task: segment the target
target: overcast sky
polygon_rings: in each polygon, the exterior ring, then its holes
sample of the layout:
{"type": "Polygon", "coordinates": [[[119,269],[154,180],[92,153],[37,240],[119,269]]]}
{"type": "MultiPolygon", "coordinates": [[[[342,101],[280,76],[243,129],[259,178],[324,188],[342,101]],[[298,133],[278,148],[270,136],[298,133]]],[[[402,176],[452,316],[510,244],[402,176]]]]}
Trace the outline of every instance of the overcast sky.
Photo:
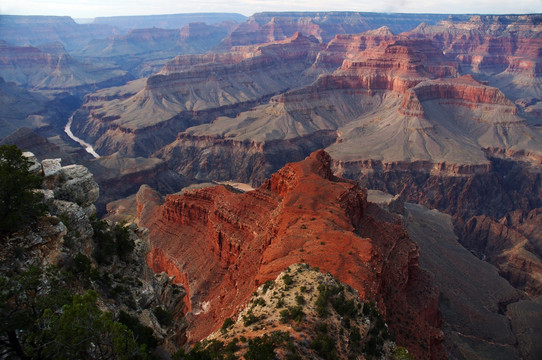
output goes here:
{"type": "Polygon", "coordinates": [[[392,12],[447,13],[489,13],[493,14],[512,13],[542,13],[542,0],[454,0],[450,1],[416,0],[311,0],[288,1],[278,0],[202,0],[196,1],[174,0],[5,0],[0,0],[0,14],[37,15],[67,15],[76,18],[91,18],[99,16],[138,15],[183,13],[198,12],[236,12],[247,16],[256,12],[269,11],[330,11],[334,10],[392,12]]]}

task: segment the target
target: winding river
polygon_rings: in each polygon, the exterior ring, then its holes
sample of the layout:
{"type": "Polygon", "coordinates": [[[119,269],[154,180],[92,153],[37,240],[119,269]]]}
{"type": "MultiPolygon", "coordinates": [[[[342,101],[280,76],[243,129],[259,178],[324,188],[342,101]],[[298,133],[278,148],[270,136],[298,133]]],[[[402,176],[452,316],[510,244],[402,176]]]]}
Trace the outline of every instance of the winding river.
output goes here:
{"type": "Polygon", "coordinates": [[[92,145],[77,137],[72,133],[71,129],[74,113],[70,117],[64,129],[65,133],[72,139],[78,143],[85,148],[86,151],[96,158],[100,158],[100,155],[93,149],[92,145]]]}

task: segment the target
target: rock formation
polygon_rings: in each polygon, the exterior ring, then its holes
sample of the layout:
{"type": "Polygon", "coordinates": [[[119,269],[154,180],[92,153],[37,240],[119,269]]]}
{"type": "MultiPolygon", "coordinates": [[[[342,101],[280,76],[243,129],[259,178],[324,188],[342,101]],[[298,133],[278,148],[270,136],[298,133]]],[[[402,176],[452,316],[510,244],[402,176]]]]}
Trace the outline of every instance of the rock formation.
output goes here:
{"type": "Polygon", "coordinates": [[[171,65],[166,65],[164,73],[152,76],[145,83],[135,82],[119,90],[126,94],[120,102],[117,100],[119,91],[115,92],[111,101],[104,107],[100,99],[109,95],[96,94],[90,97],[74,119],[73,125],[76,132],[90,138],[100,153],[108,154],[117,151],[131,155],[148,155],[175,139],[176,134],[190,126],[207,122],[219,115],[234,115],[257,104],[290,87],[309,82],[312,76],[305,76],[304,72],[312,63],[322,44],[298,34],[288,40],[274,44],[263,45],[255,49],[248,47],[240,51],[251,53],[240,61],[223,65],[215,62],[199,64],[179,72],[169,73],[168,69],[177,67],[176,63],[182,63],[185,58],[175,59],[171,65]],[[132,145],[128,145],[127,139],[132,139],[132,145]]]}
{"type": "Polygon", "coordinates": [[[118,32],[115,28],[109,25],[102,24],[98,25],[86,24],[78,24],[71,18],[67,16],[34,16],[0,15],[0,39],[16,46],[39,46],[55,42],[59,42],[69,51],[77,50],[83,47],[91,40],[95,38],[105,38],[118,32]]]}
{"type": "MultiPolygon", "coordinates": [[[[529,309],[530,313],[540,311],[540,304],[524,296],[499,275],[501,270],[479,258],[460,245],[458,237],[454,232],[453,220],[451,216],[415,204],[403,202],[400,212],[411,239],[418,244],[420,251],[420,267],[434,275],[434,279],[440,291],[439,304],[444,324],[445,345],[451,357],[462,359],[493,358],[491,359],[536,358],[540,353],[533,344],[537,343],[534,335],[540,325],[540,316],[526,318],[519,309],[529,309]]],[[[397,197],[370,189],[367,199],[387,208],[397,207],[397,197]]]]}
{"type": "Polygon", "coordinates": [[[398,347],[390,340],[387,326],[371,302],[363,303],[356,291],[349,286],[340,282],[330,274],[324,274],[306,264],[294,264],[287,268],[274,279],[266,282],[257,289],[250,300],[236,318],[206,338],[207,343],[219,341],[225,344],[238,343],[235,355],[247,357],[247,351],[258,338],[279,338],[274,352],[277,359],[289,359],[295,354],[302,358],[312,359],[336,357],[341,358],[352,358],[365,353],[367,357],[376,355],[381,358],[393,358],[393,355],[405,350],[398,347]],[[239,343],[239,338],[247,339],[239,343]]]}
{"type": "Polygon", "coordinates": [[[434,23],[446,17],[446,15],[425,14],[389,14],[346,12],[305,12],[301,13],[291,12],[276,13],[272,12],[255,13],[243,23],[239,24],[220,44],[219,49],[227,50],[233,46],[263,43],[281,40],[291,36],[296,32],[314,36],[321,41],[327,42],[338,34],[354,34],[388,25],[395,34],[412,29],[421,22],[434,23]]]}
{"type": "Polygon", "coordinates": [[[257,286],[274,277],[292,263],[305,262],[329,272],[357,290],[362,298],[375,300],[385,319],[389,322],[399,344],[403,344],[421,358],[444,356],[441,344],[440,319],[437,308],[437,292],[432,286],[429,276],[418,268],[417,248],[409,239],[405,229],[401,225],[378,220],[381,213],[366,203],[366,192],[356,184],[333,176],[330,169],[331,160],[325,152],[319,150],[303,161],[289,164],[275,174],[258,189],[244,193],[233,192],[222,186],[189,191],[180,196],[167,195],[163,205],[150,199],[157,198],[144,188],[138,195],[139,224],[148,227],[152,250],[148,257],[149,265],[156,271],[165,271],[176,278],[188,290],[191,325],[189,339],[199,340],[218,328],[225,318],[235,314],[257,286]],[[412,328],[419,330],[413,335],[412,328]]]}
{"type": "MultiPolygon", "coordinates": [[[[96,210],[94,204],[99,194],[99,188],[92,175],[87,168],[81,165],[62,166],[61,159],[46,159],[39,163],[32,153],[23,153],[32,163],[30,171],[43,177],[42,189],[35,190],[43,194],[43,202],[49,211],[33,226],[24,228],[2,239],[2,247],[0,251],[0,268],[3,280],[6,275],[28,270],[32,265],[44,271],[52,265],[72,276],[67,293],[80,293],[89,288],[97,290],[101,309],[113,312],[116,320],[121,312],[129,313],[153,331],[154,335],[159,341],[162,349],[172,353],[186,341],[185,332],[186,324],[183,320],[185,309],[183,300],[185,293],[182,287],[173,283],[173,279],[164,273],[154,274],[146,265],[146,255],[149,251],[148,232],[132,224],[127,224],[124,230],[128,238],[134,245],[134,250],[123,258],[108,254],[112,259],[110,263],[99,263],[95,258],[96,251],[103,245],[96,238],[96,231],[104,231],[104,226],[113,226],[106,223],[99,229],[95,225],[96,210]],[[162,324],[154,311],[158,306],[175,318],[175,323],[166,325],[162,324]],[[88,263],[89,278],[83,280],[75,264],[78,258],[84,258],[88,263]]],[[[10,329],[4,328],[0,337],[5,338],[5,331],[10,329]]]]}
{"type": "Polygon", "coordinates": [[[124,71],[109,67],[81,63],[63,50],[62,45],[51,47],[46,47],[42,50],[31,46],[9,46],[3,42],[0,46],[0,75],[7,81],[13,81],[27,88],[33,89],[63,91],[71,91],[116,85],[125,82],[131,78],[124,71]]]}

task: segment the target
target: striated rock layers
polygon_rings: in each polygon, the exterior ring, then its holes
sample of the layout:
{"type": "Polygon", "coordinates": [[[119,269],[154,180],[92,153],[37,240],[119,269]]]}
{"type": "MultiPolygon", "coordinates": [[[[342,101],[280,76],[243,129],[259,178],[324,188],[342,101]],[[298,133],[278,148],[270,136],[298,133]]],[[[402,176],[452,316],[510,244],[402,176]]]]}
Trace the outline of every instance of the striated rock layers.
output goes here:
{"type": "Polygon", "coordinates": [[[303,161],[289,164],[275,174],[258,189],[242,194],[221,186],[185,192],[182,196],[168,195],[164,203],[148,188],[142,188],[138,194],[139,225],[148,227],[151,245],[148,261],[153,271],[165,271],[185,286],[188,293],[192,324],[189,336],[191,340],[199,340],[218,328],[224,320],[239,311],[257,287],[267,280],[273,279],[288,266],[294,263],[305,262],[332,274],[342,281],[358,290],[362,298],[375,301],[396,337],[398,344],[407,346],[418,358],[444,358],[438,309],[438,293],[431,283],[430,277],[418,267],[418,250],[397,218],[367,203],[365,190],[355,183],[335,177],[331,171],[331,158],[323,151],[317,151],[303,161]]]}
{"type": "Polygon", "coordinates": [[[29,46],[10,46],[0,40],[0,75],[7,81],[13,81],[27,88],[38,90],[71,91],[82,90],[93,90],[99,87],[112,86],[123,83],[130,79],[126,72],[112,67],[81,63],[66,52],[60,43],[56,43],[40,48],[29,46]]]}
{"type": "Polygon", "coordinates": [[[478,75],[481,79],[489,81],[491,85],[499,87],[506,95],[514,100],[537,98],[540,102],[542,81],[542,63],[540,59],[540,49],[542,45],[542,29],[540,25],[542,17],[539,13],[531,15],[501,15],[497,16],[481,15],[473,16],[467,21],[459,21],[452,19],[444,20],[433,26],[422,24],[407,34],[411,37],[431,38],[440,47],[447,57],[457,59],[461,66],[463,71],[478,75]]]}
{"type": "Polygon", "coordinates": [[[109,90],[89,96],[83,107],[74,117],[72,130],[92,141],[99,154],[110,154],[117,151],[132,155],[148,155],[174,140],[177,133],[184,130],[188,127],[208,122],[220,115],[234,115],[265,101],[272,96],[293,87],[311,82],[315,75],[305,74],[305,70],[311,65],[322,46],[318,41],[297,34],[291,38],[278,43],[240,49],[242,56],[234,56],[224,64],[220,63],[222,57],[211,58],[204,54],[195,65],[183,70],[183,64],[192,61],[192,56],[176,58],[166,65],[162,73],[150,77],[143,83],[137,81],[113,92],[109,90]]]}
{"type": "MultiPolygon", "coordinates": [[[[536,15],[516,16],[449,19],[433,26],[425,24],[410,32],[394,35],[388,26],[354,35],[338,35],[326,44],[318,42],[319,37],[307,30],[262,41],[275,41],[264,45],[234,46],[228,52],[180,56],[167,63],[159,74],[115,90],[111,89],[91,94],[74,118],[74,132],[92,143],[102,154],[117,152],[138,156],[155,155],[167,161],[170,168],[186,176],[206,180],[236,180],[258,184],[288,161],[297,161],[323,146],[336,159],[351,165],[359,161],[380,162],[386,167],[407,166],[456,173],[486,172],[490,163],[483,149],[491,149],[529,160],[541,158],[542,137],[533,127],[539,121],[536,117],[540,96],[535,92],[514,96],[500,79],[503,71],[467,68],[460,52],[480,51],[518,62],[539,62],[538,44],[540,31],[536,15]],[[464,40],[468,43],[464,49],[451,52],[449,48],[464,40]],[[230,169],[242,169],[238,175],[230,169]],[[274,161],[281,152],[280,161],[274,161]]],[[[536,89],[534,83],[525,87],[536,89]]]]}
{"type": "Polygon", "coordinates": [[[394,33],[398,33],[412,29],[422,22],[433,24],[440,20],[444,19],[447,15],[431,14],[393,14],[350,12],[265,12],[255,14],[239,25],[222,41],[218,48],[222,50],[227,50],[233,46],[246,45],[282,40],[291,36],[296,32],[314,36],[321,41],[326,42],[332,39],[336,34],[353,34],[379,28],[388,25],[394,33]]]}

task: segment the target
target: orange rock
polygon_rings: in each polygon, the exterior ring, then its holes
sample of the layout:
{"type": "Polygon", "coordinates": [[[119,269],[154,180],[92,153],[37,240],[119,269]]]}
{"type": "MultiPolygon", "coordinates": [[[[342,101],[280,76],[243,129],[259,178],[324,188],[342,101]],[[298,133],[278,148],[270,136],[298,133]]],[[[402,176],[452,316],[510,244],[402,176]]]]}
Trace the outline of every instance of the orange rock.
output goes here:
{"type": "Polygon", "coordinates": [[[367,202],[366,190],[359,187],[357,183],[333,176],[330,167],[331,157],[320,149],[301,162],[288,164],[256,190],[244,193],[236,193],[222,186],[190,191],[181,196],[169,195],[161,207],[146,188],[138,199],[140,225],[148,227],[150,232],[151,250],[147,260],[154,271],[166,271],[184,285],[189,295],[189,338],[193,341],[199,340],[220,327],[225,318],[234,316],[260,284],[275,277],[288,266],[294,263],[304,262],[330,273],[359,291],[363,298],[375,301],[395,334],[398,343],[406,346],[420,358],[443,358],[442,333],[438,328],[441,322],[438,310],[438,294],[427,275],[418,268],[418,250],[397,218],[367,202]]]}

